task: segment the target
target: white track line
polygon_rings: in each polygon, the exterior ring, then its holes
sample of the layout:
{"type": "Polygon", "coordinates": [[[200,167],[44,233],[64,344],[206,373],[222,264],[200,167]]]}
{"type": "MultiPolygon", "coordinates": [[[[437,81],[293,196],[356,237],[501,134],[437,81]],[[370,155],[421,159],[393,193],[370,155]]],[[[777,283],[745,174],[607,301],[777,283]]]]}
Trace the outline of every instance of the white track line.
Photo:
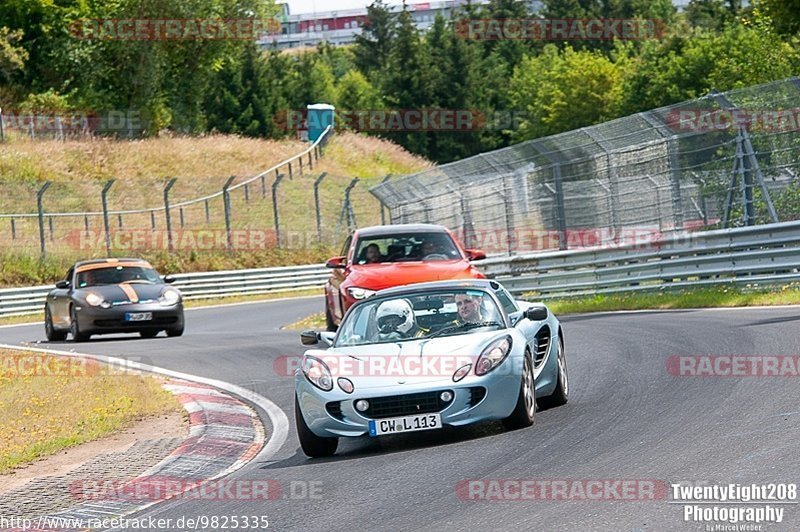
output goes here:
{"type": "Polygon", "coordinates": [[[28,347],[24,347],[8,344],[0,344],[0,348],[65,356],[88,358],[110,364],[115,368],[123,368],[167,376],[207,385],[221,389],[238,396],[258,406],[266,412],[272,425],[272,435],[268,439],[266,444],[252,460],[268,460],[282,447],[288,437],[289,421],[285,413],[274,403],[265,397],[240,386],[218,380],[201,377],[140,363],[122,358],[28,347]]]}

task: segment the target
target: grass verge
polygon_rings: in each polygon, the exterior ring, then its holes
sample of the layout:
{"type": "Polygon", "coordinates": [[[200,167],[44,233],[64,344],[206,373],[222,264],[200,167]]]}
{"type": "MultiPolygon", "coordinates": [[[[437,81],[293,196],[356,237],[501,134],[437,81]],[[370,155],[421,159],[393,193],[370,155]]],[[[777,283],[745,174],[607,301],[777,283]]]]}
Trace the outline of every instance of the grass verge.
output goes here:
{"type": "MultiPolygon", "coordinates": [[[[796,283],[766,286],[751,285],[741,286],[733,285],[685,290],[641,293],[633,292],[625,292],[616,294],[587,296],[549,300],[546,302],[553,312],[558,314],[629,310],[655,310],[724,307],[763,306],[800,304],[800,285],[796,283]]],[[[522,297],[535,299],[536,295],[532,294],[522,297]]]]}
{"type": "Polygon", "coordinates": [[[182,410],[180,404],[172,394],[162,388],[159,381],[149,376],[129,374],[116,375],[104,370],[104,366],[89,364],[82,366],[72,357],[51,357],[47,355],[20,351],[0,350],[0,438],[0,474],[6,473],[22,464],[53,454],[63,449],[98,439],[123,429],[134,422],[148,417],[182,410]]]}
{"type": "Polygon", "coordinates": [[[283,329],[288,330],[298,330],[302,331],[307,330],[326,330],[326,325],[324,312],[319,312],[297,321],[291,324],[284,326],[283,329]]]}

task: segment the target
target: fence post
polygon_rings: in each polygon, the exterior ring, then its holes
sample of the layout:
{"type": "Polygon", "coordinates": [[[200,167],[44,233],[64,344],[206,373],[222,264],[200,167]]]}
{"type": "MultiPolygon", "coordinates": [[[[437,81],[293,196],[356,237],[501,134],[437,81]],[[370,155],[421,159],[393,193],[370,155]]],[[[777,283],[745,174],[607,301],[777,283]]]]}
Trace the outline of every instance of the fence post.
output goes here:
{"type": "Polygon", "coordinates": [[[13,218],[11,218],[11,224],[12,240],[15,240],[16,238],[16,228],[15,219],[13,218]]]}
{"type": "Polygon", "coordinates": [[[561,172],[561,166],[558,162],[553,165],[553,174],[555,187],[556,219],[557,229],[559,236],[559,249],[564,250],[568,249],[567,233],[566,214],[562,175],[561,172]]]}
{"type": "Polygon", "coordinates": [[[210,212],[209,201],[207,198],[204,202],[206,223],[210,223],[210,212]]]}
{"type": "Polygon", "coordinates": [[[107,203],[107,194],[115,181],[114,179],[110,179],[105,184],[101,192],[101,197],[103,216],[106,246],[107,253],[110,257],[111,249],[110,226],[109,221],[107,203]]]}
{"type": "MultiPolygon", "coordinates": [[[[386,225],[385,216],[385,209],[386,207],[382,200],[378,199],[381,205],[381,225],[386,225]]],[[[391,178],[392,174],[388,174],[382,179],[381,184],[385,183],[391,178]]],[[[390,219],[391,217],[391,211],[390,213],[390,219]]]]}
{"type": "Polygon", "coordinates": [[[167,183],[164,190],[164,194],[165,218],[169,251],[174,251],[174,246],[172,232],[170,209],[169,198],[169,192],[174,185],[178,178],[172,178],[167,183]]]}
{"type": "Polygon", "coordinates": [[[313,152],[309,152],[308,155],[308,160],[309,170],[313,170],[312,153],[313,152]]]}
{"type": "Polygon", "coordinates": [[[223,194],[223,201],[226,232],[227,248],[230,253],[232,250],[231,216],[230,195],[228,189],[235,178],[235,176],[230,176],[224,185],[222,190],[223,194]]]}
{"type": "Polygon", "coordinates": [[[345,203],[344,208],[346,209],[347,217],[347,221],[348,233],[352,233],[354,229],[356,224],[355,215],[353,211],[352,204],[350,198],[350,194],[352,190],[356,185],[360,179],[356,176],[347,187],[345,191],[345,203]]]}
{"type": "Polygon", "coordinates": [[[324,172],[314,181],[314,198],[316,214],[316,223],[318,238],[318,240],[321,244],[322,240],[321,215],[319,200],[319,194],[318,189],[323,179],[324,179],[328,173],[324,172]]]}
{"type": "Polygon", "coordinates": [[[291,161],[288,164],[288,174],[290,181],[293,177],[293,173],[291,161]]]}
{"type": "Polygon", "coordinates": [[[42,187],[37,191],[37,204],[39,228],[40,244],[41,257],[43,260],[46,256],[45,231],[44,226],[43,200],[43,196],[46,191],[51,185],[51,181],[46,181],[42,187]]]}
{"type": "Polygon", "coordinates": [[[279,219],[279,215],[277,199],[277,191],[280,183],[284,177],[284,174],[279,174],[276,178],[272,185],[272,193],[273,211],[275,231],[276,233],[277,247],[280,248],[282,247],[282,242],[280,230],[279,219]]]}
{"type": "Polygon", "coordinates": [[[299,173],[301,177],[303,174],[303,159],[302,155],[300,155],[297,160],[298,160],[299,168],[299,173]]]}
{"type": "Polygon", "coordinates": [[[184,208],[182,205],[179,209],[180,226],[183,230],[185,224],[184,219],[184,208]]]}
{"type": "Polygon", "coordinates": [[[266,176],[265,174],[261,176],[261,186],[262,198],[263,200],[266,196],[266,176]]]}
{"type": "Polygon", "coordinates": [[[244,188],[244,194],[245,202],[248,203],[249,203],[250,196],[249,193],[249,183],[245,183],[244,188]]]}
{"type": "Polygon", "coordinates": [[[88,235],[89,229],[89,219],[87,214],[85,214],[84,217],[84,223],[85,231],[88,235]]]}
{"type": "Polygon", "coordinates": [[[65,141],[63,129],[63,125],[61,121],[60,116],[56,115],[55,120],[56,132],[57,130],[56,139],[58,140],[65,141]]]}
{"type": "Polygon", "coordinates": [[[156,230],[156,226],[155,211],[153,210],[150,211],[151,219],[151,230],[154,231],[156,230]]]}
{"type": "Polygon", "coordinates": [[[51,242],[54,241],[54,231],[53,220],[53,216],[51,215],[52,216],[48,216],[48,223],[50,239],[51,242]]]}
{"type": "Polygon", "coordinates": [[[2,108],[0,108],[0,141],[4,141],[4,124],[3,117],[2,108]]]}

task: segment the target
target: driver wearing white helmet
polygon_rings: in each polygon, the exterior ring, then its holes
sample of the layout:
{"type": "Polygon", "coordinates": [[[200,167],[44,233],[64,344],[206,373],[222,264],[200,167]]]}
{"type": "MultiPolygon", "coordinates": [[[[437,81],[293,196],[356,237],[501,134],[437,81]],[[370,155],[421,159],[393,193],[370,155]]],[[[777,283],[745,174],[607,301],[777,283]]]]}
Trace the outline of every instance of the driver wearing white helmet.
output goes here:
{"type": "Polygon", "coordinates": [[[382,302],[377,310],[376,315],[379,337],[382,340],[406,339],[420,337],[424,336],[428,331],[419,327],[416,322],[412,306],[406,299],[398,299],[382,302]]]}

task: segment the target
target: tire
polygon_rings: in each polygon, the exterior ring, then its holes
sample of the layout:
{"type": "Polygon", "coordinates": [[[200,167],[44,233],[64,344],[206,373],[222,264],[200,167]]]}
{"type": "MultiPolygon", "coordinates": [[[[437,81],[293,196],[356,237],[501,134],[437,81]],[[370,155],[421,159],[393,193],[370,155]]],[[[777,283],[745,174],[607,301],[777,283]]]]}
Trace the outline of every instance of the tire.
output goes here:
{"type": "Polygon", "coordinates": [[[328,438],[316,436],[308,427],[305,422],[302,415],[297,397],[295,395],[295,418],[298,437],[303,451],[307,456],[312,458],[323,457],[328,457],[335,454],[338,444],[338,438],[334,437],[328,438]]]}
{"type": "Polygon", "coordinates": [[[49,305],[45,305],[45,318],[44,320],[46,337],[48,341],[62,341],[66,340],[67,335],[67,331],[59,331],[54,328],[52,321],[52,317],[49,305]]]}
{"type": "Polygon", "coordinates": [[[509,430],[513,430],[532,426],[535,420],[536,405],[535,390],[535,383],[533,371],[529,353],[526,353],[524,358],[522,375],[519,392],[515,408],[511,415],[503,420],[504,426],[509,430]]]}
{"type": "Polygon", "coordinates": [[[330,312],[330,309],[327,304],[327,298],[326,301],[325,315],[326,323],[326,330],[329,332],[336,332],[338,328],[335,324],[332,316],[330,312]]]}
{"type": "Polygon", "coordinates": [[[139,332],[139,333],[142,338],[153,338],[157,336],[160,331],[156,330],[143,330],[139,332]]]}
{"type": "Polygon", "coordinates": [[[184,331],[184,327],[183,325],[178,328],[166,329],[166,333],[168,337],[179,337],[183,335],[184,331]]]}
{"type": "Polygon", "coordinates": [[[556,386],[554,392],[549,396],[540,399],[540,404],[545,408],[551,408],[564,405],[568,402],[569,394],[569,387],[566,358],[565,353],[563,340],[559,337],[558,350],[558,377],[556,386]]]}
{"type": "Polygon", "coordinates": [[[72,306],[70,309],[71,326],[70,324],[70,332],[72,336],[72,340],[75,342],[84,342],[90,339],[90,334],[80,330],[76,312],[72,306]]]}

